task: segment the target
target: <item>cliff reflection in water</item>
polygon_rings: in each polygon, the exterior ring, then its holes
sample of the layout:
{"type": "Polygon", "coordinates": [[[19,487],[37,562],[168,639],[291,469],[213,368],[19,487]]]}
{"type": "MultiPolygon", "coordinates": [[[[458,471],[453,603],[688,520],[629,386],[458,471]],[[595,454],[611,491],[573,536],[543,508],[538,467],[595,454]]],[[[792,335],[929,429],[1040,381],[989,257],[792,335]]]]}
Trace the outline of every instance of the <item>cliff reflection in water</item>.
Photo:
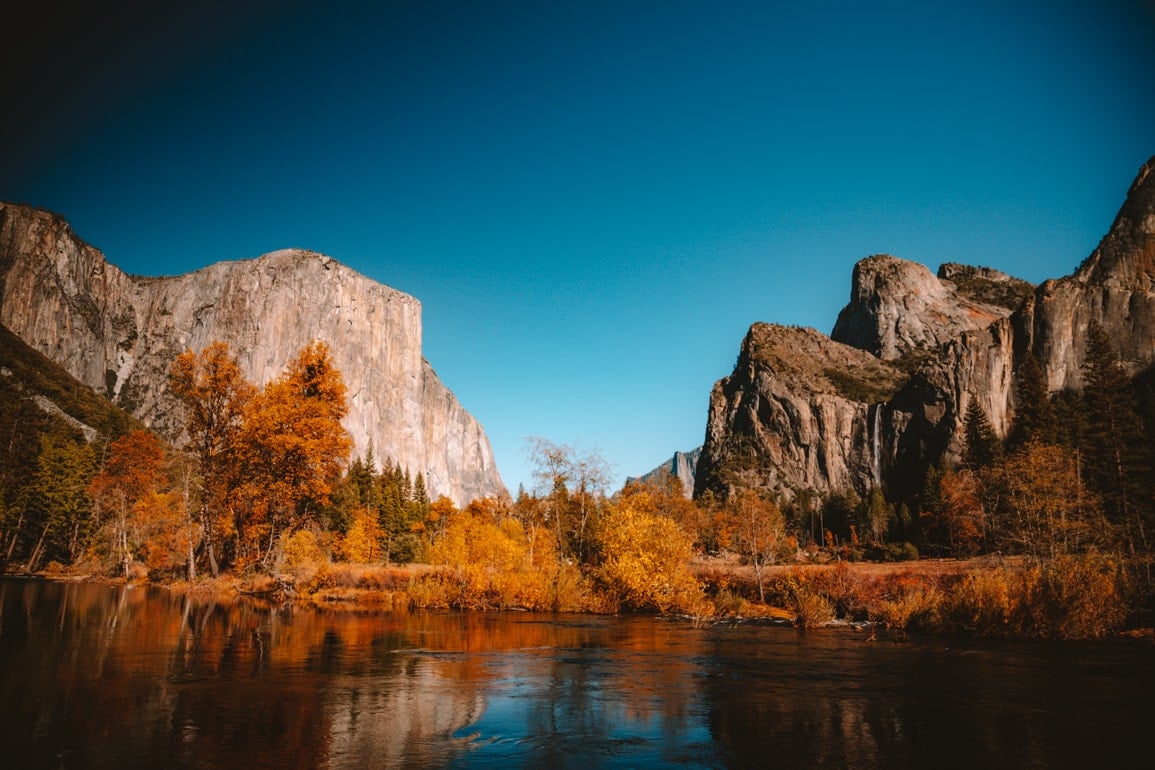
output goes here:
{"type": "Polygon", "coordinates": [[[1142,746],[1145,716],[1155,695],[1155,656],[1150,645],[1133,643],[962,645],[940,639],[870,643],[852,630],[801,633],[790,629],[716,626],[705,630],[662,620],[519,614],[432,614],[331,612],[185,597],[154,589],[0,580],[0,754],[11,767],[264,767],[659,766],[812,766],[1069,767],[1109,764],[1142,746]]]}

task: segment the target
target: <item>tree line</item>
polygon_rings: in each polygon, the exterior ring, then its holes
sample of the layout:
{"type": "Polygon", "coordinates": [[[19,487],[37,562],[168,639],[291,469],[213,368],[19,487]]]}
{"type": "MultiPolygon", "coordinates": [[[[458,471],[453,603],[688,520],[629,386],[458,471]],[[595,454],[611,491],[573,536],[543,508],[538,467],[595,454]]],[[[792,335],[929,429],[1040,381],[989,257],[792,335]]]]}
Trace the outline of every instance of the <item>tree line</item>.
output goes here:
{"type": "Polygon", "coordinates": [[[747,490],[689,500],[676,478],[609,491],[609,467],[600,455],[533,436],[525,446],[533,474],[532,489],[473,501],[461,509],[447,498],[430,499],[424,476],[372,453],[350,460],[351,439],[340,424],[347,411],[345,387],[325,344],[310,343],[269,383],[259,388],[243,379],[236,359],[222,342],[181,354],[171,366],[170,383],[184,410],[187,439],[178,451],[142,428],[94,443],[61,429],[45,433],[18,494],[6,494],[0,514],[0,557],[7,568],[34,571],[54,563],[112,575],[194,580],[201,576],[302,573],[335,563],[434,565],[435,575],[410,587],[448,605],[643,610],[700,609],[704,594],[687,567],[693,556],[735,555],[750,571],[757,600],[766,602],[769,566],[798,561],[917,558],[922,554],[965,556],[995,552],[1045,558],[1092,552],[1148,554],[1152,514],[1150,400],[1125,374],[1101,329],[1091,328],[1081,393],[1049,394],[1041,368],[1028,352],[1015,371],[1015,415],[1010,436],[998,438],[975,398],[966,407],[963,461],[934,463],[917,496],[891,500],[881,485],[863,499],[849,491],[821,499],[804,491],[781,501],[747,490]]]}

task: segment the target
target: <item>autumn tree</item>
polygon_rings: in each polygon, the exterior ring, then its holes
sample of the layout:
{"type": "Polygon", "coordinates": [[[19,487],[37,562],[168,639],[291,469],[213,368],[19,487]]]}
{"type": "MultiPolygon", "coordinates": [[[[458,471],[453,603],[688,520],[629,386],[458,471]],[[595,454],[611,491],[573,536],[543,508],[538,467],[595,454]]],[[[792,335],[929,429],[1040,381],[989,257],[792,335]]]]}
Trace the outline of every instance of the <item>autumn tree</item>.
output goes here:
{"type": "Polygon", "coordinates": [[[956,470],[944,461],[931,468],[923,498],[923,506],[921,512],[927,541],[933,546],[946,546],[951,554],[958,556],[973,556],[983,549],[988,529],[986,511],[983,501],[984,490],[977,474],[968,468],[956,470]]]}
{"type": "Polygon", "coordinates": [[[144,544],[141,538],[144,528],[132,526],[134,536],[130,544],[130,523],[135,524],[133,514],[155,512],[156,508],[148,504],[138,509],[140,501],[156,502],[152,498],[159,493],[164,452],[162,443],[154,433],[144,430],[137,430],[111,442],[102,466],[89,485],[87,491],[94,504],[94,513],[99,528],[102,514],[108,513],[110,519],[101,529],[112,552],[116,555],[121,570],[126,578],[135,553],[144,544]]]}
{"type": "Polygon", "coordinates": [[[1058,446],[1031,442],[1008,456],[991,474],[986,491],[996,509],[991,523],[998,544],[1009,551],[1028,554],[1037,558],[1053,558],[1058,555],[1082,552],[1091,546],[1108,547],[1114,542],[1113,527],[1103,515],[1097,497],[1083,488],[1072,454],[1058,446]]]}
{"type": "Polygon", "coordinates": [[[341,556],[347,561],[361,563],[372,563],[382,560],[384,553],[382,545],[383,535],[376,511],[364,505],[355,509],[348,529],[339,542],[341,556]]]}
{"type": "MultiPolygon", "coordinates": [[[[716,538],[709,518],[703,508],[686,496],[684,485],[679,477],[667,471],[654,480],[644,483],[651,496],[656,509],[664,515],[674,520],[682,530],[690,534],[694,539],[695,551],[717,550],[716,538]]],[[[623,494],[634,486],[644,484],[633,479],[623,489],[623,494]]]]}
{"type": "Polygon", "coordinates": [[[315,341],[301,350],[282,375],[270,382],[245,404],[242,414],[239,448],[243,480],[236,493],[235,518],[239,560],[243,566],[260,561],[263,565],[280,535],[288,536],[306,524],[318,525],[317,518],[345,467],[352,441],[340,421],[347,415],[346,388],[339,372],[333,366],[327,344],[315,341]]]}
{"type": "Polygon", "coordinates": [[[544,501],[545,515],[553,528],[559,551],[574,558],[581,563],[587,563],[593,559],[589,534],[595,518],[599,515],[609,477],[609,465],[596,450],[584,451],[535,436],[525,439],[536,490],[544,501]]]}
{"type": "Polygon", "coordinates": [[[726,510],[730,524],[731,539],[730,546],[752,567],[759,592],[760,601],[765,602],[765,568],[775,563],[788,553],[789,547],[785,518],[778,506],[753,490],[743,489],[726,502],[726,510]]]}
{"type": "Polygon", "coordinates": [[[505,502],[491,498],[472,502],[463,512],[443,498],[433,502],[444,522],[444,531],[430,548],[430,562],[447,568],[453,587],[452,605],[472,608],[501,608],[516,607],[545,609],[551,605],[551,588],[559,571],[556,555],[549,540],[532,547],[525,530],[505,502]]]}
{"type": "Polygon", "coordinates": [[[214,576],[219,574],[222,550],[235,536],[235,525],[229,513],[229,499],[240,482],[239,440],[243,415],[256,389],[243,378],[237,361],[230,353],[226,343],[214,342],[198,353],[187,351],[178,356],[170,370],[170,385],[184,408],[189,453],[195,465],[197,507],[205,557],[214,576]]]}
{"type": "Polygon", "coordinates": [[[624,609],[643,611],[652,610],[663,612],[674,610],[696,614],[703,614],[705,604],[700,587],[687,567],[692,554],[692,538],[671,519],[658,513],[648,490],[640,487],[606,506],[596,528],[595,538],[601,562],[597,570],[598,578],[609,596],[624,609]]]}

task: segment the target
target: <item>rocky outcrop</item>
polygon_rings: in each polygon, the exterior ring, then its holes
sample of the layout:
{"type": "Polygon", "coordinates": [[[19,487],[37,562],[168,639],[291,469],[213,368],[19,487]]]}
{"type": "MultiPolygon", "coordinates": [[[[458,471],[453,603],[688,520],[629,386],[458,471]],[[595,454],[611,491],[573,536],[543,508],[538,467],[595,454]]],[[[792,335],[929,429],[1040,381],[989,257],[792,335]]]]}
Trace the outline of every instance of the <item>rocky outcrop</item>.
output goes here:
{"type": "Polygon", "coordinates": [[[1014,317],[1018,350],[1031,349],[1042,366],[1052,391],[1082,387],[1081,364],[1085,354],[1088,329],[1093,322],[1102,327],[1127,370],[1135,375],[1155,363],[1155,157],[1142,167],[1109,231],[1095,250],[1070,277],[1044,282],[1014,317]]]}
{"type": "Polygon", "coordinates": [[[628,477],[625,483],[662,484],[671,475],[678,479],[682,486],[684,496],[688,499],[693,496],[695,479],[698,462],[701,455],[701,446],[687,452],[676,451],[671,459],[639,477],[628,477]]]}
{"type": "Polygon", "coordinates": [[[101,252],[82,242],[61,217],[24,207],[0,203],[0,322],[76,377],[170,438],[179,438],[181,418],[166,381],[172,359],[186,349],[199,350],[217,339],[229,343],[247,378],[261,385],[277,375],[305,344],[315,339],[326,342],[347,384],[350,410],[345,424],[355,442],[355,452],[364,455],[372,442],[376,457],[388,457],[423,475],[431,495],[445,494],[459,503],[503,490],[487,437],[421,356],[421,305],[415,298],[373,281],[326,256],[303,250],[277,251],[252,260],[217,263],[191,274],[157,279],[129,276],[105,260],[101,252]]]}
{"type": "Polygon", "coordinates": [[[957,458],[962,449],[962,420],[970,401],[978,399],[997,433],[1005,436],[1013,423],[1015,406],[1013,382],[1016,363],[1030,350],[1043,366],[1051,391],[1079,387],[1089,327],[1100,324],[1132,375],[1148,371],[1155,362],[1155,157],[1142,167],[1107,236],[1073,275],[1034,286],[991,269],[945,264],[936,276],[921,265],[885,255],[866,258],[855,266],[850,303],[841,311],[830,340],[813,331],[755,324],[746,338],[734,373],[716,384],[711,396],[705,442],[695,487],[698,494],[709,488],[724,494],[737,486],[755,487],[788,497],[804,488],[822,495],[849,490],[862,494],[881,482],[899,499],[916,493],[927,464],[943,454],[957,458]]]}
{"type": "Polygon", "coordinates": [[[880,405],[890,400],[907,378],[900,369],[866,352],[832,340],[813,329],[754,323],[744,340],[734,373],[716,384],[711,394],[706,436],[695,485],[696,495],[711,490],[724,497],[737,488],[755,488],[789,500],[802,488],[824,492],[847,489],[866,490],[879,483],[894,453],[893,438],[899,425],[880,405]]]}
{"type": "Polygon", "coordinates": [[[930,351],[964,333],[985,328],[998,319],[1008,317],[1033,287],[1029,284],[988,268],[976,268],[951,263],[941,266],[938,277],[923,265],[887,255],[876,255],[859,261],[854,267],[850,301],[839,314],[831,335],[832,339],[862,349],[888,361],[898,360],[916,353],[930,351]]]}

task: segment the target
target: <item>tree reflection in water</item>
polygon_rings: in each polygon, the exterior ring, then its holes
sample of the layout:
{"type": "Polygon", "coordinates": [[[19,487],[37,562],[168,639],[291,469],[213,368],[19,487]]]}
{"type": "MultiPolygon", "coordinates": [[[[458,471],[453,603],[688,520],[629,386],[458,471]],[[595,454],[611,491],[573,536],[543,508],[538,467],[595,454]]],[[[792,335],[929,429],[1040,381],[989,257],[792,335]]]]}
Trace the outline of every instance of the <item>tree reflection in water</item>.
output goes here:
{"type": "Polygon", "coordinates": [[[162,590],[0,579],[0,753],[7,766],[313,768],[485,766],[596,767],[606,766],[947,767],[1101,766],[1140,750],[1155,685],[1155,650],[1145,643],[981,644],[939,639],[868,642],[853,631],[716,626],[706,629],[661,619],[505,614],[339,612],[180,596],[162,590]]]}

